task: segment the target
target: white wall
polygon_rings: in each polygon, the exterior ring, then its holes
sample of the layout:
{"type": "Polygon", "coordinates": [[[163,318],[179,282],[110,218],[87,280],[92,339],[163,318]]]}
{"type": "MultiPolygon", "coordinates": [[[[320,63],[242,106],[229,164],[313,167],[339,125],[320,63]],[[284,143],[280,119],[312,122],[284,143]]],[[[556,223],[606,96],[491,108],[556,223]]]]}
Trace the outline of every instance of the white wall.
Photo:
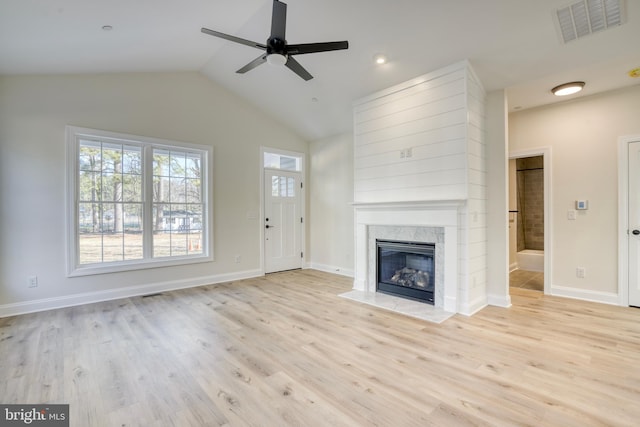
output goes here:
{"type": "Polygon", "coordinates": [[[467,254],[466,268],[462,268],[460,282],[467,286],[460,286],[461,300],[470,308],[464,312],[473,313],[487,304],[487,156],[486,127],[487,115],[485,107],[486,94],[479,80],[470,67],[465,72],[465,83],[467,119],[466,132],[466,179],[467,193],[466,215],[461,215],[461,219],[465,224],[459,237],[461,246],[460,251],[467,254]]]}
{"type": "Polygon", "coordinates": [[[258,219],[247,219],[247,212],[259,212],[259,155],[260,145],[307,153],[307,142],[263,113],[196,73],[130,74],[54,76],[17,76],[0,78],[0,315],[57,305],[63,305],[142,292],[144,285],[159,284],[167,288],[193,285],[233,278],[260,274],[260,225],[258,219]],[[72,278],[65,277],[65,128],[66,124],[214,146],[214,262],[186,266],[72,278]],[[38,275],[38,288],[27,288],[26,277],[38,275]],[[234,263],[236,253],[242,256],[242,263],[234,263]]]}
{"type": "Polygon", "coordinates": [[[513,113],[509,118],[509,131],[510,151],[519,151],[547,146],[551,147],[552,189],[551,217],[553,234],[552,249],[552,272],[550,277],[553,294],[564,295],[603,301],[614,301],[617,294],[617,227],[618,211],[617,188],[617,138],[623,135],[640,134],[639,106],[640,102],[640,84],[620,90],[592,96],[586,96],[560,104],[513,113]],[[574,208],[575,199],[589,199],[589,210],[579,212],[576,221],[567,220],[567,211],[574,208]],[[576,277],[576,270],[578,266],[587,268],[584,280],[576,277]]]}
{"type": "Polygon", "coordinates": [[[507,104],[504,90],[498,90],[487,93],[486,102],[486,119],[487,181],[487,290],[489,304],[507,307],[511,305],[509,294],[509,281],[507,268],[505,264],[507,256],[507,233],[506,226],[508,205],[507,200],[507,139],[508,127],[507,104]]]}
{"type": "Polygon", "coordinates": [[[354,259],[354,213],[351,204],[353,200],[353,136],[351,132],[337,136],[312,142],[310,146],[310,253],[310,267],[353,277],[354,259]]]}

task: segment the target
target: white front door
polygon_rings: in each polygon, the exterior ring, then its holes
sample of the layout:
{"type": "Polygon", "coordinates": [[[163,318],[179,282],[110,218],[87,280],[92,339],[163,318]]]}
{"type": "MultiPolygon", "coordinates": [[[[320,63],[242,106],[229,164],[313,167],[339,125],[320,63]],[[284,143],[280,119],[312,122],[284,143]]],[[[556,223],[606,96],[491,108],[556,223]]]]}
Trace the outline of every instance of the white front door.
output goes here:
{"type": "Polygon", "coordinates": [[[290,172],[279,170],[265,170],[264,208],[265,246],[265,272],[268,273],[301,268],[303,259],[301,245],[303,221],[301,214],[301,174],[296,172],[290,172]]]}
{"type": "Polygon", "coordinates": [[[628,192],[628,204],[629,208],[628,217],[629,228],[628,235],[628,245],[629,291],[629,305],[640,307],[640,141],[634,142],[628,144],[629,173],[628,192]]]}

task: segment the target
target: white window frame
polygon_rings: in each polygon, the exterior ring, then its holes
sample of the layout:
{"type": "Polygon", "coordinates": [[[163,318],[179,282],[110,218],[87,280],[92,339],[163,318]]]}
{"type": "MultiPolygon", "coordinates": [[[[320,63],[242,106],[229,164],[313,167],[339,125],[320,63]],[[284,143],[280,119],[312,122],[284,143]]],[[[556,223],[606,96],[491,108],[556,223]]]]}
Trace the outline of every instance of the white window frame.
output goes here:
{"type": "MultiPolygon", "coordinates": [[[[66,205],[67,209],[66,218],[67,276],[70,277],[119,272],[161,267],[210,262],[214,260],[213,249],[213,184],[211,180],[213,176],[213,147],[168,140],[72,126],[66,126],[67,165],[66,205]],[[79,265],[78,203],[79,193],[79,142],[81,138],[87,139],[96,138],[103,140],[111,140],[118,143],[141,145],[144,151],[151,148],[196,150],[203,154],[202,180],[203,206],[202,254],[133,260],[106,262],[101,264],[79,265]]],[[[152,193],[149,189],[151,182],[151,165],[151,156],[147,156],[143,170],[143,200],[146,224],[143,228],[145,253],[150,253],[151,237],[149,233],[153,200],[152,193]]]]}

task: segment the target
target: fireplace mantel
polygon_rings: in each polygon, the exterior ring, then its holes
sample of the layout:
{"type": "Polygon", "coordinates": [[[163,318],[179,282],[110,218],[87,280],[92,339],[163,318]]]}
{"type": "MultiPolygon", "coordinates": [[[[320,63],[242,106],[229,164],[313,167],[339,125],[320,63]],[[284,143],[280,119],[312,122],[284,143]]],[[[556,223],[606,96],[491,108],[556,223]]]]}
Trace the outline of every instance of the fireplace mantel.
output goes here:
{"type": "Polygon", "coordinates": [[[466,199],[446,199],[444,200],[427,200],[409,201],[387,202],[354,202],[350,204],[356,209],[373,210],[395,210],[408,209],[412,210],[429,208],[427,209],[456,209],[462,206],[466,203],[466,199]]]}

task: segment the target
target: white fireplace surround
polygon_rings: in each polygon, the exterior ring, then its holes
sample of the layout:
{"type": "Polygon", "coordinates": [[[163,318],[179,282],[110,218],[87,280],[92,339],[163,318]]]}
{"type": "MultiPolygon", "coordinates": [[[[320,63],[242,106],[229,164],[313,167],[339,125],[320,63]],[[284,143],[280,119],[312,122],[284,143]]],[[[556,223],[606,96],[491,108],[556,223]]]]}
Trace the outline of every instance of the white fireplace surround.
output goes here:
{"type": "Polygon", "coordinates": [[[434,306],[449,312],[458,313],[458,216],[460,208],[465,205],[465,200],[439,200],[431,201],[365,203],[354,203],[355,213],[355,261],[354,290],[376,293],[375,260],[375,238],[394,239],[408,241],[410,236],[417,236],[415,241],[425,241],[422,239],[434,239],[430,243],[437,243],[436,251],[441,251],[442,261],[442,273],[436,283],[434,306]]]}

